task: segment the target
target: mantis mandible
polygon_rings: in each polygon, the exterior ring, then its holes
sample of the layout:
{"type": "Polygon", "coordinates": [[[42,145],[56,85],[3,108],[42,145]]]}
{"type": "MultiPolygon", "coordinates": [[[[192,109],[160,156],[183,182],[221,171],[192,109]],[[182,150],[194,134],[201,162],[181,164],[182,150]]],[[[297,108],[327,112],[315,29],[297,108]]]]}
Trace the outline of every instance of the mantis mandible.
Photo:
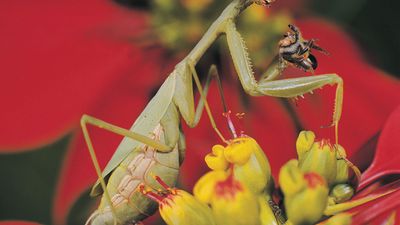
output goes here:
{"type": "Polygon", "coordinates": [[[196,127],[204,106],[209,117],[212,126],[222,140],[226,141],[217,128],[206,100],[206,94],[211,75],[216,73],[216,68],[212,66],[203,91],[195,69],[195,66],[205,52],[220,35],[225,34],[234,65],[241,83],[246,93],[252,96],[269,96],[289,98],[300,96],[328,84],[337,85],[335,101],[335,108],[332,121],[335,128],[336,140],[338,136],[338,123],[340,119],[342,108],[343,81],[337,74],[316,75],[316,76],[276,80],[282,69],[277,65],[270,67],[259,82],[255,79],[244,41],[236,28],[235,20],[243,10],[252,4],[269,5],[273,0],[233,0],[213,23],[190,53],[179,63],[166,79],[156,94],[151,100],[129,130],[108,123],[84,114],[81,119],[81,124],[85,139],[99,179],[92,189],[91,195],[95,196],[104,192],[99,207],[88,220],[86,224],[124,224],[135,223],[152,214],[156,209],[156,205],[140,193],[138,187],[142,184],[155,190],[160,188],[154,178],[155,174],[162,178],[168,185],[174,186],[178,176],[179,166],[183,159],[185,148],[184,136],[180,128],[180,120],[181,116],[189,127],[196,127]],[[122,141],[116,150],[108,164],[101,173],[87,128],[87,123],[124,136],[122,141]],[[195,111],[192,82],[193,78],[200,92],[200,101],[195,111]],[[107,185],[105,178],[109,178],[107,185]]]}

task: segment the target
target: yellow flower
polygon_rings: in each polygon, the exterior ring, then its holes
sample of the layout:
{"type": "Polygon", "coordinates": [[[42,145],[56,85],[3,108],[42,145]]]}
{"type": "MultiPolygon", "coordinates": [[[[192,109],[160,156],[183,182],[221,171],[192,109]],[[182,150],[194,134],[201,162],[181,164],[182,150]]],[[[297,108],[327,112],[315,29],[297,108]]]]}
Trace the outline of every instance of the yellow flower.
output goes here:
{"type": "Polygon", "coordinates": [[[260,212],[257,197],[242,183],[234,178],[232,173],[228,175],[223,171],[211,171],[202,177],[196,184],[193,191],[196,198],[202,202],[210,204],[217,224],[236,225],[245,225],[260,224],[260,212]]]}
{"type": "Polygon", "coordinates": [[[341,146],[339,145],[336,151],[337,165],[337,172],[336,176],[335,183],[344,183],[348,182],[349,178],[349,167],[348,162],[342,157],[346,157],[346,153],[345,149],[341,146]]]}
{"type": "Polygon", "coordinates": [[[282,167],[279,176],[279,180],[282,191],[284,195],[284,202],[286,213],[291,224],[312,224],[318,221],[322,216],[328,202],[328,188],[325,179],[317,173],[312,172],[304,173],[298,168],[296,160],[291,160],[282,167]]]}
{"type": "Polygon", "coordinates": [[[303,176],[304,175],[298,167],[298,161],[293,159],[289,161],[285,164],[285,165],[281,167],[279,175],[279,181],[280,187],[285,196],[289,197],[294,195],[298,193],[303,190],[306,186],[306,183],[303,176]]]}
{"type": "Polygon", "coordinates": [[[182,190],[176,190],[174,194],[170,194],[166,197],[160,202],[159,207],[160,213],[164,221],[169,225],[180,225],[184,224],[203,225],[212,225],[216,224],[213,218],[212,212],[210,208],[206,204],[202,203],[196,199],[190,194],[182,190]]]}
{"type": "Polygon", "coordinates": [[[224,180],[228,177],[228,174],[224,171],[211,171],[201,177],[197,182],[194,187],[193,192],[194,196],[200,201],[204,203],[210,204],[213,196],[215,192],[215,185],[217,181],[224,180]]]}
{"type": "Polygon", "coordinates": [[[241,137],[243,138],[237,138],[232,140],[229,145],[225,148],[224,155],[228,162],[240,165],[242,165],[248,161],[251,155],[255,149],[259,148],[258,144],[254,141],[254,139],[246,137],[241,137]]]}
{"type": "Polygon", "coordinates": [[[159,203],[159,211],[161,216],[165,222],[169,225],[179,225],[183,224],[204,225],[216,225],[211,209],[207,205],[203,203],[198,200],[193,196],[185,191],[178,189],[169,187],[160,177],[154,175],[154,179],[165,189],[164,191],[158,190],[162,193],[156,193],[150,190],[145,190],[144,184],[141,184],[139,187],[141,193],[159,203]]]}
{"type": "Polygon", "coordinates": [[[220,145],[214,145],[212,149],[212,153],[207,154],[205,158],[205,161],[209,168],[213,170],[225,170],[227,169],[229,164],[224,155],[224,147],[220,145]]]}
{"type": "Polygon", "coordinates": [[[257,197],[244,185],[239,181],[235,180],[233,176],[229,176],[228,178],[222,181],[218,181],[215,185],[215,193],[213,196],[211,204],[215,219],[217,224],[232,225],[256,225],[260,224],[260,212],[257,197]]]}
{"type": "Polygon", "coordinates": [[[302,131],[297,139],[296,146],[298,154],[299,162],[299,168],[304,172],[315,172],[324,177],[328,184],[331,185],[335,183],[336,179],[337,171],[337,167],[336,148],[330,144],[329,140],[322,139],[321,141],[315,142],[315,134],[311,131],[302,131]]]}
{"type": "Polygon", "coordinates": [[[296,147],[299,161],[302,161],[303,157],[304,157],[305,153],[309,151],[314,143],[315,137],[315,136],[314,132],[310,131],[301,131],[296,142],[296,147]]]}
{"type": "Polygon", "coordinates": [[[263,192],[270,193],[274,185],[273,182],[270,165],[268,160],[262,149],[254,139],[249,137],[244,137],[235,139],[232,144],[228,145],[225,150],[225,155],[232,159],[227,161],[235,162],[239,161],[241,162],[234,165],[234,174],[235,178],[247,186],[253,193],[257,195],[263,193],[263,192]],[[233,158],[240,158],[241,155],[248,160],[244,161],[237,160],[233,160],[233,158]],[[230,155],[236,154],[238,154],[234,156],[230,155]]]}

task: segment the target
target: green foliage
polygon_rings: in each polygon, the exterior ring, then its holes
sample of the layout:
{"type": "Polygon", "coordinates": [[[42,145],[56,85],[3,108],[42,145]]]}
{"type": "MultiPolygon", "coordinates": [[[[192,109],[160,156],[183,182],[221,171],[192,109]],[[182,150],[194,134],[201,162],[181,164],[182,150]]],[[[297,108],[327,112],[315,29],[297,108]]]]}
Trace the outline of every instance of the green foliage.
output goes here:
{"type": "Polygon", "coordinates": [[[52,212],[53,198],[64,156],[70,140],[70,136],[66,136],[52,144],[47,146],[17,154],[4,154],[0,155],[0,175],[1,179],[0,192],[0,220],[16,219],[34,221],[45,224],[51,224],[52,212]]]}

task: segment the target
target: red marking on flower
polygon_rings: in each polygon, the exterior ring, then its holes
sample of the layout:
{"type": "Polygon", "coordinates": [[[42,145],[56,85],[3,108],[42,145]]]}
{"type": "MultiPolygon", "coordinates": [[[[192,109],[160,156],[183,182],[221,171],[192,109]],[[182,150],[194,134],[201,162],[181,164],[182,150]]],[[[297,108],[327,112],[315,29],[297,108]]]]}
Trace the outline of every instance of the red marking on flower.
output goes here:
{"type": "Polygon", "coordinates": [[[215,187],[215,195],[221,198],[223,198],[229,200],[234,200],[238,192],[240,192],[244,190],[242,184],[238,181],[234,179],[233,171],[235,165],[231,164],[230,167],[230,174],[225,180],[216,182],[215,187]]]}
{"type": "Polygon", "coordinates": [[[304,179],[307,181],[308,187],[313,188],[315,188],[319,186],[326,185],[326,183],[323,177],[316,173],[311,172],[309,173],[305,173],[304,175],[304,179]]]}

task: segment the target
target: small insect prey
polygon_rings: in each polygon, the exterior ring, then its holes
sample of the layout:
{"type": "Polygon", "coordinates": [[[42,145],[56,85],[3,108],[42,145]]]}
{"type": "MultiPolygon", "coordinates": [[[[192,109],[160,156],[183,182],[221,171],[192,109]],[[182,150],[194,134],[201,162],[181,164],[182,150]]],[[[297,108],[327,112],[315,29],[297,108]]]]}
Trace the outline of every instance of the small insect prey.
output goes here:
{"type": "Polygon", "coordinates": [[[329,53],[316,44],[316,39],[306,40],[303,39],[300,30],[295,26],[289,23],[288,27],[292,30],[286,33],[283,38],[279,42],[279,55],[281,67],[282,68],[286,67],[286,62],[303,70],[307,72],[308,71],[313,73],[316,68],[317,68],[318,64],[316,57],[312,53],[311,55],[311,50],[314,49],[323,53],[326,55],[329,55],[329,53]]]}

